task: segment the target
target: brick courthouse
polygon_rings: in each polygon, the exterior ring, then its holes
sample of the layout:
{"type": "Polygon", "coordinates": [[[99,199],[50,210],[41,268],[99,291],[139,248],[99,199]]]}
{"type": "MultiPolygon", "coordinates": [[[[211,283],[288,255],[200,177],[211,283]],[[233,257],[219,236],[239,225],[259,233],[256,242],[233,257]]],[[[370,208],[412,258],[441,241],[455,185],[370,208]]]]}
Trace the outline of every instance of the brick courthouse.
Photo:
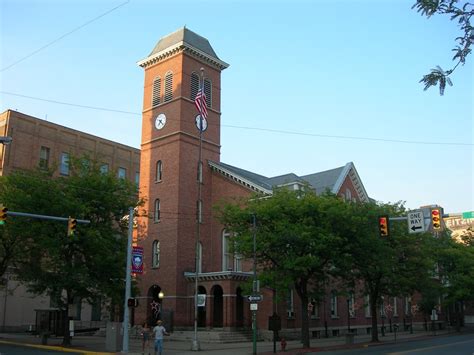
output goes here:
{"type": "MultiPolygon", "coordinates": [[[[134,311],[134,322],[153,321],[160,316],[177,328],[191,328],[194,323],[195,257],[198,209],[201,211],[198,279],[198,293],[205,296],[205,305],[198,307],[198,323],[199,327],[233,329],[248,328],[252,325],[249,305],[242,290],[243,283],[252,277],[251,263],[229,253],[228,232],[216,221],[212,207],[223,199],[246,196],[254,192],[271,194],[274,186],[286,186],[295,190],[308,183],[320,194],[327,189],[349,200],[366,201],[370,200],[352,162],[332,170],[304,176],[291,174],[269,178],[225,164],[220,161],[221,94],[221,72],[229,66],[219,58],[207,40],[184,27],[160,40],[148,57],[138,63],[145,71],[141,151],[140,195],[145,201],[144,209],[150,218],[140,218],[137,243],[144,248],[144,274],[137,278],[141,294],[139,305],[134,311]],[[196,125],[197,110],[193,102],[200,84],[201,71],[207,100],[208,118],[207,130],[202,134],[202,174],[199,168],[199,131],[196,125]],[[201,199],[198,203],[198,179],[200,179],[201,199]]],[[[353,320],[353,328],[370,328],[371,322],[367,307],[356,310],[356,300],[329,294],[325,303],[314,304],[310,325],[314,336],[318,336],[323,328],[332,335],[342,334],[347,324],[347,313],[353,320]]],[[[277,305],[283,328],[300,328],[300,308],[298,296],[290,290],[286,301],[277,305]]],[[[268,329],[268,319],[274,309],[271,290],[263,289],[264,301],[259,304],[258,321],[259,329],[268,329]]],[[[391,299],[397,315],[403,316],[402,300],[391,299]]]]}

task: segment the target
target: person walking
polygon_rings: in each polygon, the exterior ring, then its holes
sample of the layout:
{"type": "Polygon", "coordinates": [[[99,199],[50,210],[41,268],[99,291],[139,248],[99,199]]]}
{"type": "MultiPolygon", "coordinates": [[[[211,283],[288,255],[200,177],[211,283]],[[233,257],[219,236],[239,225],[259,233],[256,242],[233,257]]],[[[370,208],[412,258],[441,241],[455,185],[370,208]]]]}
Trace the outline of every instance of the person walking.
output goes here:
{"type": "Polygon", "coordinates": [[[150,340],[150,327],[149,327],[147,322],[144,322],[142,326],[142,352],[143,354],[147,353],[150,354],[149,350],[150,340]]]}
{"type": "Polygon", "coordinates": [[[158,320],[156,324],[158,324],[153,328],[153,332],[155,341],[154,347],[155,351],[155,355],[162,355],[163,347],[163,336],[166,335],[170,335],[166,330],[164,326],[162,326],[162,321],[158,320]]]}

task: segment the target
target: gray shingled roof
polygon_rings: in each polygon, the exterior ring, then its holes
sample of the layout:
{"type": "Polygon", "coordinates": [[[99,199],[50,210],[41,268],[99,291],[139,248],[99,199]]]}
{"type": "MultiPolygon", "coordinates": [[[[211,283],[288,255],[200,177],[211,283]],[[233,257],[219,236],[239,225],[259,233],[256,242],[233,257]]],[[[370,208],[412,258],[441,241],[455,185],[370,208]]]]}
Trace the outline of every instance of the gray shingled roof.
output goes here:
{"type": "Polygon", "coordinates": [[[211,46],[207,39],[184,27],[160,39],[149,56],[151,56],[164,50],[172,46],[181,42],[184,42],[184,44],[199,50],[214,58],[219,59],[217,55],[211,46]]]}
{"type": "Polygon", "coordinates": [[[220,162],[219,163],[215,162],[214,163],[222,167],[236,175],[241,177],[257,185],[261,186],[266,189],[271,190],[272,188],[272,184],[270,184],[267,177],[239,168],[220,162]]]}
{"type": "Polygon", "coordinates": [[[268,190],[272,190],[274,187],[298,182],[300,183],[308,182],[316,191],[318,195],[326,191],[326,189],[332,190],[341,174],[345,166],[337,168],[300,177],[293,173],[278,176],[269,178],[255,173],[220,162],[219,163],[213,162],[215,164],[220,166],[233,174],[249,181],[268,190]]]}
{"type": "Polygon", "coordinates": [[[307,175],[300,177],[306,181],[316,189],[317,194],[321,194],[327,190],[332,191],[333,188],[341,174],[345,166],[340,167],[325,171],[307,175]]]}
{"type": "Polygon", "coordinates": [[[289,173],[287,174],[274,177],[268,179],[269,184],[273,186],[277,186],[289,184],[296,182],[304,182],[304,180],[297,176],[297,175],[293,173],[289,173]]]}

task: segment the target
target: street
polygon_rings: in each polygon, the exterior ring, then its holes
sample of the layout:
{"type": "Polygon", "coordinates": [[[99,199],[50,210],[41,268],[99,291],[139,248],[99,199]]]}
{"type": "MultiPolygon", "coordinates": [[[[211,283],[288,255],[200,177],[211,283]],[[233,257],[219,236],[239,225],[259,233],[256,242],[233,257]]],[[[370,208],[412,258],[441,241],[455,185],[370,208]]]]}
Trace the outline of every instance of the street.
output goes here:
{"type": "Polygon", "coordinates": [[[378,354],[397,355],[402,354],[410,355],[427,354],[438,355],[445,354],[468,355],[474,355],[474,338],[472,334],[453,335],[451,336],[435,337],[421,340],[398,343],[399,344],[375,345],[369,346],[368,348],[318,352],[318,354],[322,353],[327,355],[346,354],[378,354]]]}
{"type": "MultiPolygon", "coordinates": [[[[45,350],[32,347],[21,346],[17,346],[5,344],[0,344],[0,355],[40,355],[53,354],[66,353],[61,351],[45,350]]],[[[73,354],[69,351],[68,352],[69,354],[73,354]]],[[[81,352],[77,352],[78,355],[81,352]]]]}

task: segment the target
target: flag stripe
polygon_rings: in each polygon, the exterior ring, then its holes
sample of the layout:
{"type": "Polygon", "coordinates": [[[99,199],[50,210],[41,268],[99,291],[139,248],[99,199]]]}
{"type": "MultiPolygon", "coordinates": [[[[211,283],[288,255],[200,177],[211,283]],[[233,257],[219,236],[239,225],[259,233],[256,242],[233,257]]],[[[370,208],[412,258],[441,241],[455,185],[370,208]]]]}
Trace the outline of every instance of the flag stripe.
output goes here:
{"type": "Polygon", "coordinates": [[[207,113],[206,97],[204,91],[204,89],[201,85],[195,97],[195,105],[198,111],[201,115],[201,117],[206,118],[207,120],[207,117],[208,111],[207,113]]]}

